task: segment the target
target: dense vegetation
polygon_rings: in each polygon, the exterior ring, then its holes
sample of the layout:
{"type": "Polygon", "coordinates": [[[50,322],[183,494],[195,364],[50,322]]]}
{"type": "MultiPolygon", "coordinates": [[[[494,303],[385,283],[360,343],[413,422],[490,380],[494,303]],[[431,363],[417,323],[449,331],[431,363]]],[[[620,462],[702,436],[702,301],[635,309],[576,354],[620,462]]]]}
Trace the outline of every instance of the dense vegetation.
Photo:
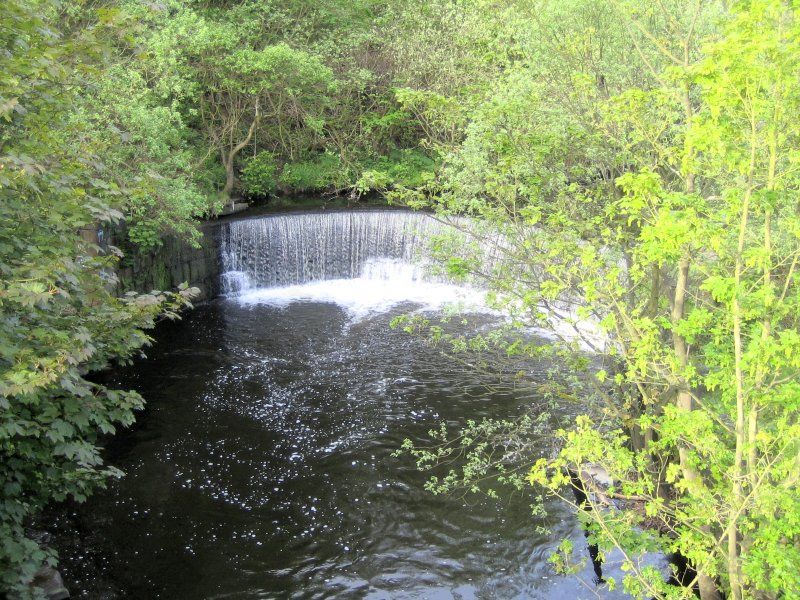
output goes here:
{"type": "MultiPolygon", "coordinates": [[[[93,383],[88,374],[136,355],[149,339],[143,331],[187,302],[192,290],[119,295],[113,270],[122,253],[85,235],[101,227],[138,252],[156,246],[165,234],[197,238],[196,219],[215,214],[230,197],[308,191],[359,195],[382,190],[390,201],[463,217],[462,237],[437,239],[433,249],[451,275],[481,279],[497,305],[514,315],[514,326],[476,338],[446,338],[432,321],[409,320],[408,330],[426,330],[451,351],[504,357],[516,365],[526,357],[552,353],[588,375],[552,381],[548,393],[580,402],[588,414],[556,433],[551,457],[526,455],[528,423],[472,423],[458,435],[442,430],[432,448],[409,448],[427,469],[461,454],[464,467],[438,475],[431,487],[440,493],[461,487],[501,494],[497,481],[570,500],[576,476],[593,493],[579,511],[600,551],[623,550],[629,575],[620,584],[637,597],[689,597],[696,586],[702,598],[798,598],[800,587],[800,393],[798,155],[800,128],[800,8],[790,0],[354,0],[200,0],[65,2],[54,0],[8,0],[0,16],[0,480],[0,581],[13,595],[26,596],[34,573],[52,554],[30,539],[30,520],[45,504],[69,497],[80,500],[116,471],[103,466],[97,438],[131,422],[142,398],[93,383]],[[677,585],[666,585],[661,574],[638,561],[644,551],[682,554],[694,570],[677,585]],[[550,346],[530,343],[514,328],[534,324],[563,332],[564,320],[576,330],[550,346]],[[601,488],[587,472],[602,467],[614,484],[601,488]],[[503,239],[491,264],[484,261],[487,240],[503,239]],[[587,322],[604,335],[588,335],[587,322]]],[[[569,572],[572,560],[566,544],[553,562],[569,572]]]]}
{"type": "MultiPolygon", "coordinates": [[[[496,292],[496,301],[524,323],[540,323],[557,332],[556,314],[577,328],[563,343],[541,348],[511,334],[452,340],[454,350],[503,351],[510,357],[556,353],[581,366],[575,335],[603,355],[604,368],[593,367],[589,381],[572,378],[560,394],[575,397],[589,414],[559,430],[554,457],[526,456],[525,428],[473,423],[458,435],[439,432],[431,449],[409,447],[428,469],[463,454],[465,466],[432,479],[433,490],[476,489],[493,476],[502,482],[540,486],[574,504],[570,487],[578,480],[591,494],[580,511],[601,553],[621,549],[628,574],[620,584],[637,597],[684,597],[696,586],[702,598],[798,597],[800,592],[799,445],[798,230],[797,196],[798,22],[794,5],[766,0],[734,3],[558,3],[532,14],[515,7],[501,17],[518,49],[511,66],[505,63],[497,86],[466,109],[470,117],[459,142],[439,151],[443,164],[431,188],[394,193],[415,205],[432,205],[442,212],[476,216],[467,234],[475,244],[442,240],[437,251],[454,274],[474,273],[496,292]],[[664,584],[661,573],[639,560],[646,551],[678,553],[697,571],[684,577],[681,587],[664,584]],[[482,260],[491,232],[504,232],[499,259],[487,267],[482,260]],[[614,482],[605,489],[590,475],[599,467],[614,482]],[[587,328],[592,323],[607,336],[602,346],[587,328]],[[524,478],[514,469],[533,462],[524,478]]],[[[553,560],[565,570],[572,570],[569,542],[553,560]]]]}

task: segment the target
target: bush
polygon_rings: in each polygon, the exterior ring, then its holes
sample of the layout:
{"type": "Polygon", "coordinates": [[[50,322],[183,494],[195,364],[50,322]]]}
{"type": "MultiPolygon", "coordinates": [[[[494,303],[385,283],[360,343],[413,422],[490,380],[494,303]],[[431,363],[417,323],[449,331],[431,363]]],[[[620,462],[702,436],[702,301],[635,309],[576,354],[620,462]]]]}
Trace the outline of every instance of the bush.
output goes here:
{"type": "Polygon", "coordinates": [[[276,188],[277,184],[276,174],[277,168],[275,156],[272,152],[262,151],[247,160],[241,174],[241,178],[242,188],[245,195],[253,197],[265,197],[274,192],[276,188]]]}
{"type": "Polygon", "coordinates": [[[307,160],[289,163],[285,164],[279,178],[279,184],[296,192],[315,191],[347,185],[347,179],[339,156],[328,152],[307,160]]]}
{"type": "Polygon", "coordinates": [[[410,149],[404,149],[392,152],[387,156],[381,157],[371,163],[362,173],[355,186],[359,193],[365,193],[370,191],[400,187],[415,188],[423,186],[433,178],[436,167],[435,161],[418,150],[410,149]]]}

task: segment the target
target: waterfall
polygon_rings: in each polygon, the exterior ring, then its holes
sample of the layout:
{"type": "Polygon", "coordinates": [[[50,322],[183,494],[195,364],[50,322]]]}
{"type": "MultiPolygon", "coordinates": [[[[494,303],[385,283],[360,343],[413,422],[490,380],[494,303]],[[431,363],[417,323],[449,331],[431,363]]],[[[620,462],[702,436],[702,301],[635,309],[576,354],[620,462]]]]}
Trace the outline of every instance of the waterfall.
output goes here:
{"type": "Polygon", "coordinates": [[[225,294],[243,304],[266,304],[284,306],[300,301],[335,303],[356,318],[391,309],[399,304],[412,303],[423,309],[439,309],[449,305],[458,305],[469,310],[485,310],[484,292],[464,285],[458,285],[431,274],[426,267],[425,252],[427,245],[435,235],[451,231],[450,227],[426,214],[397,210],[361,210],[349,211],[285,214],[230,222],[223,230],[221,237],[222,287],[225,294]]]}
{"type": "MultiPolygon", "coordinates": [[[[472,312],[493,312],[487,307],[485,291],[464,283],[457,285],[443,278],[432,276],[426,268],[424,257],[428,242],[436,235],[454,231],[451,227],[423,213],[386,209],[285,214],[233,221],[224,226],[221,237],[222,291],[243,304],[287,305],[299,301],[333,302],[356,318],[390,309],[402,303],[413,303],[425,309],[435,310],[454,305],[472,312]]],[[[606,335],[599,331],[595,319],[579,317],[571,303],[562,306],[552,301],[548,307],[541,306],[549,326],[533,329],[548,336],[554,333],[561,337],[590,339],[602,346],[606,341],[606,335]]],[[[505,241],[501,234],[485,236],[481,246],[484,269],[488,271],[502,260],[505,241]]]]}
{"type": "Polygon", "coordinates": [[[332,280],[361,278],[390,280],[401,279],[411,281],[422,279],[424,273],[417,262],[426,241],[445,227],[426,214],[394,210],[286,214],[230,222],[222,232],[221,247],[223,293],[240,294],[254,289],[282,287],[332,280]]]}

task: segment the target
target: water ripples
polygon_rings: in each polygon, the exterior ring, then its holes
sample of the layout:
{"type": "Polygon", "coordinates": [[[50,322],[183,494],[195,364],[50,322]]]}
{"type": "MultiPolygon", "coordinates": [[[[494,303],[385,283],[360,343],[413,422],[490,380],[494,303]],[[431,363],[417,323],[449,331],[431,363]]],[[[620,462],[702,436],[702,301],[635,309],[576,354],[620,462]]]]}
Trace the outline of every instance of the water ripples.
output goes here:
{"type": "MultiPolygon", "coordinates": [[[[545,558],[558,540],[539,535],[528,509],[531,499],[520,493],[504,500],[444,498],[423,491],[425,479],[409,457],[391,456],[405,437],[420,441],[441,419],[458,424],[470,418],[515,416],[534,407],[534,396],[487,392],[478,381],[419,340],[388,328],[393,311],[353,322],[347,312],[332,304],[297,302],[287,307],[249,306],[228,299],[197,310],[186,322],[169,325],[145,366],[121,372],[117,384],[135,386],[149,401],[147,413],[135,429],[117,438],[109,448],[109,460],[128,474],[79,510],[76,516],[87,536],[78,547],[91,547],[102,572],[80,579],[88,564],[84,554],[61,546],[65,575],[83,583],[84,597],[103,598],[103,583],[123,598],[547,598],[576,600],[590,597],[575,580],[556,591],[545,558]]],[[[571,514],[554,504],[548,523],[580,544],[584,538],[571,514]]],[[[495,317],[476,315],[476,327],[495,317]]]]}

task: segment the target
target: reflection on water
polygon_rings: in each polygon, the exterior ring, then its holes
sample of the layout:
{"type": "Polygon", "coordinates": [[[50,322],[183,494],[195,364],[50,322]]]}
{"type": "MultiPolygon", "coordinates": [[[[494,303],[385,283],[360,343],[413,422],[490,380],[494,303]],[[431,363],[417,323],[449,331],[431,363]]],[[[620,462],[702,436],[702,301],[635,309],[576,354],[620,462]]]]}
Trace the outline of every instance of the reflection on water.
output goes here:
{"type": "MultiPolygon", "coordinates": [[[[551,537],[537,534],[526,495],[517,494],[499,501],[436,497],[422,490],[425,479],[409,458],[390,455],[406,437],[421,441],[441,418],[453,424],[484,417],[505,417],[536,409],[536,398],[497,393],[487,395],[480,384],[423,343],[387,326],[392,316],[417,306],[408,304],[354,318],[347,308],[317,300],[251,304],[228,298],[198,309],[183,322],[164,326],[149,359],[117,375],[117,384],[140,390],[150,404],[136,427],[113,440],[107,459],[128,475],[70,514],[61,515],[56,542],[63,556],[63,570],[76,598],[548,598],[573,600],[597,597],[575,579],[556,578],[545,562],[560,536],[572,536],[579,547],[586,544],[571,512],[555,503],[550,506],[551,537]]],[[[582,576],[589,583],[595,576],[588,565],[582,576]]],[[[478,321],[496,318],[477,314],[478,321]]]]}

